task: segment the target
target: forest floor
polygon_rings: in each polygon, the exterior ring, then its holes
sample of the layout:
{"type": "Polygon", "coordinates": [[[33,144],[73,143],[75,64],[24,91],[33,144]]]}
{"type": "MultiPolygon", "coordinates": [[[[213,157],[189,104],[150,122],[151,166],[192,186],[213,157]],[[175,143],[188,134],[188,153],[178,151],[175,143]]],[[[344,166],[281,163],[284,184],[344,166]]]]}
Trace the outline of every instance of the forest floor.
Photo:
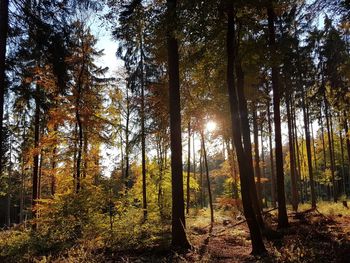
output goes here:
{"type": "MultiPolygon", "coordinates": [[[[200,221],[195,217],[188,219],[189,230],[188,235],[194,249],[184,254],[178,254],[161,247],[156,247],[148,251],[135,251],[122,253],[106,262],[217,262],[221,263],[248,262],[337,262],[350,262],[350,216],[348,211],[344,212],[331,209],[324,213],[318,209],[313,211],[305,209],[300,213],[289,212],[289,217],[290,227],[286,229],[277,231],[264,240],[268,253],[263,257],[255,257],[250,255],[251,249],[251,244],[248,229],[245,222],[227,219],[225,217],[217,216],[217,221],[211,228],[208,221],[204,220],[200,221]]],[[[265,214],[265,219],[270,228],[276,230],[277,228],[277,220],[274,212],[265,214]]]]}
{"type": "Polygon", "coordinates": [[[125,229],[125,233],[117,232],[113,235],[119,240],[113,243],[108,237],[102,238],[98,232],[94,238],[88,235],[71,243],[64,241],[63,246],[49,245],[50,239],[39,239],[29,231],[8,230],[0,232],[0,262],[39,262],[46,263],[50,262],[95,263],[101,262],[110,263],[122,263],[133,262],[137,263],[152,262],[164,263],[169,262],[181,263],[190,262],[214,262],[223,263],[246,262],[314,262],[321,263],[336,262],[340,263],[350,262],[350,209],[343,207],[341,203],[332,203],[324,202],[318,204],[317,210],[309,210],[310,204],[301,205],[298,213],[288,212],[290,227],[282,230],[277,229],[277,210],[264,213],[266,225],[273,230],[263,239],[268,253],[263,257],[255,257],[251,255],[251,243],[248,229],[243,217],[232,212],[233,209],[215,211],[215,222],[211,228],[209,210],[193,210],[191,215],[187,217],[187,235],[193,247],[192,250],[181,253],[176,252],[170,249],[170,229],[168,224],[163,225],[151,222],[141,225],[133,224],[130,218],[122,225],[125,229]],[[137,235],[137,231],[130,231],[127,227],[133,226],[144,229],[137,235]],[[128,243],[128,238],[132,239],[134,243],[128,243]],[[124,236],[130,232],[129,237],[124,236]],[[49,247],[45,251],[44,247],[49,247]]]}

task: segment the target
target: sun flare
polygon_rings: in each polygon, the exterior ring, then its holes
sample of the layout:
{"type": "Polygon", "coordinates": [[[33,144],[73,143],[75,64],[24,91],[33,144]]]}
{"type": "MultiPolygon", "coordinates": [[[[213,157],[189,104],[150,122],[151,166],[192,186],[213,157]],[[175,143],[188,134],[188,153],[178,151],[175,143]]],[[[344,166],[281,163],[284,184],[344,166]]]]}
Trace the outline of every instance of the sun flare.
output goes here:
{"type": "Polygon", "coordinates": [[[215,131],[217,127],[217,123],[213,121],[212,122],[211,120],[206,123],[206,128],[205,128],[207,132],[211,132],[215,131]]]}

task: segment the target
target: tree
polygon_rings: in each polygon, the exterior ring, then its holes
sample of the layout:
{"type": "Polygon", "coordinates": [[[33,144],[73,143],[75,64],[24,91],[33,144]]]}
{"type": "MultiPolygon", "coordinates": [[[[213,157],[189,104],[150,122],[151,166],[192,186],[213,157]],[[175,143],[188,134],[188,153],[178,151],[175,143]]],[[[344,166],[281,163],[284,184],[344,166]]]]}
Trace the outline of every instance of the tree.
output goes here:
{"type": "Polygon", "coordinates": [[[275,149],[276,167],[277,189],[278,211],[278,223],[279,227],[283,228],[288,226],[288,221],[285,198],[284,182],[283,159],[281,129],[280,102],[280,94],[281,92],[278,85],[278,68],[275,61],[276,59],[275,31],[274,20],[275,22],[275,14],[273,8],[272,1],[270,1],[267,9],[268,17],[268,21],[269,43],[271,60],[272,66],[271,65],[272,77],[273,101],[275,132],[275,149]]]}
{"type": "MultiPolygon", "coordinates": [[[[7,44],[8,22],[8,10],[9,0],[1,0],[0,3],[0,161],[3,157],[2,147],[3,141],[3,124],[4,102],[4,98],[6,87],[5,81],[6,77],[5,73],[6,63],[6,48],[7,44]]],[[[0,163],[0,176],[2,175],[3,167],[1,160],[0,163]]]]}
{"type": "Polygon", "coordinates": [[[250,194],[248,177],[253,175],[247,174],[252,171],[248,169],[247,165],[249,161],[247,154],[243,149],[239,115],[238,100],[235,86],[234,77],[235,46],[235,33],[234,10],[233,3],[228,3],[226,11],[227,11],[227,36],[226,40],[227,48],[227,85],[229,96],[231,114],[232,136],[235,146],[239,165],[241,185],[242,197],[244,212],[250,232],[250,234],[252,241],[252,254],[258,255],[266,253],[266,251],[262,238],[259,225],[251,201],[251,194],[250,194]]]}
{"type": "Polygon", "coordinates": [[[185,222],[184,207],[183,177],[182,168],[182,153],[181,130],[180,98],[179,67],[178,41],[175,34],[177,26],[177,0],[167,0],[167,42],[169,83],[169,101],[170,123],[171,156],[172,189],[172,246],[187,249],[191,247],[187,239],[185,230],[186,226],[185,222]]]}

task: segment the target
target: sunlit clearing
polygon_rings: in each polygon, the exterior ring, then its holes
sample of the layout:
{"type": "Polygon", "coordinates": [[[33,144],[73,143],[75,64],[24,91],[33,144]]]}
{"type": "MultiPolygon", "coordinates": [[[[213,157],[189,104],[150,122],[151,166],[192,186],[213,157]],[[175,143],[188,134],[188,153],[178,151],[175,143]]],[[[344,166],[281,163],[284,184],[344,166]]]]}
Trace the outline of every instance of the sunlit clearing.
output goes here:
{"type": "Polygon", "coordinates": [[[206,128],[205,128],[207,132],[211,132],[215,131],[217,127],[217,123],[213,121],[208,121],[206,124],[206,128]]]}

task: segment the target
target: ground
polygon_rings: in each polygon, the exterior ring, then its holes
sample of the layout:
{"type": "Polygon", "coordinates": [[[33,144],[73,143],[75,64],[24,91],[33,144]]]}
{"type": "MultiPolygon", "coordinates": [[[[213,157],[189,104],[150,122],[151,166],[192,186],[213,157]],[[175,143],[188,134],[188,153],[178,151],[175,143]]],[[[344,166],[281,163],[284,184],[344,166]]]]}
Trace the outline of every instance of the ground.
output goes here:
{"type": "Polygon", "coordinates": [[[350,216],[346,210],[344,214],[342,209],[335,209],[340,213],[334,213],[333,207],[325,213],[319,209],[312,211],[303,209],[304,211],[298,213],[290,212],[289,217],[290,227],[282,230],[277,230],[277,223],[275,213],[266,213],[265,218],[268,225],[273,229],[278,231],[268,234],[268,238],[265,238],[265,244],[268,251],[267,255],[260,257],[255,257],[250,255],[251,249],[251,243],[247,226],[243,221],[228,219],[220,216],[211,229],[209,222],[205,221],[199,222],[197,217],[189,218],[188,221],[190,226],[188,232],[189,237],[193,246],[193,250],[186,253],[180,254],[155,247],[152,251],[136,253],[125,253],[109,261],[112,262],[214,262],[223,263],[246,262],[344,262],[350,262],[350,216]]]}
{"type": "Polygon", "coordinates": [[[115,237],[121,236],[116,243],[111,243],[97,235],[93,237],[86,236],[78,240],[72,245],[61,246],[55,253],[51,250],[33,250],[32,246],[37,247],[46,247],[39,243],[48,241],[33,238],[26,232],[15,230],[11,230],[0,232],[0,262],[56,262],[93,263],[102,262],[111,263],[116,262],[120,263],[133,262],[137,263],[150,262],[202,262],[232,263],[237,262],[318,262],[322,263],[335,262],[350,262],[350,210],[339,203],[319,203],[317,210],[310,210],[310,204],[301,205],[298,213],[292,212],[288,213],[290,225],[287,229],[277,229],[276,210],[265,212],[264,217],[269,230],[265,232],[264,242],[267,249],[267,254],[260,257],[250,256],[251,244],[248,229],[243,216],[236,213],[232,213],[232,209],[215,211],[215,222],[211,228],[209,211],[192,209],[192,213],[187,217],[187,235],[193,247],[191,251],[175,251],[170,248],[170,238],[169,225],[159,226],[150,222],[139,226],[145,230],[139,233],[139,239],[135,239],[135,233],[131,232],[128,237],[120,232],[116,232],[115,237]],[[128,239],[134,239],[134,243],[128,243],[128,239]],[[157,230],[152,232],[152,228],[157,230]]]}

